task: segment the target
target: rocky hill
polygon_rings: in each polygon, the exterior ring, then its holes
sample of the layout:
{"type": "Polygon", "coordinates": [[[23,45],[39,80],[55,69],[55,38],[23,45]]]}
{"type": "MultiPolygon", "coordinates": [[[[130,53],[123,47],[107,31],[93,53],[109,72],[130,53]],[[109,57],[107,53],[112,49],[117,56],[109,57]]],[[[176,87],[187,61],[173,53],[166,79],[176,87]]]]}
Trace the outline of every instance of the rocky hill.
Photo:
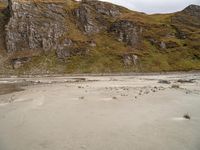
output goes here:
{"type": "Polygon", "coordinates": [[[0,2],[0,30],[1,34],[0,39],[0,74],[35,74],[58,73],[85,73],[120,72],[136,72],[159,71],[200,70],[200,6],[192,5],[187,7],[183,11],[171,14],[162,14],[149,15],[142,13],[131,11],[125,8],[115,5],[109,3],[91,0],[85,0],[78,2],[71,0],[8,0],[8,4],[4,1],[0,2]]]}

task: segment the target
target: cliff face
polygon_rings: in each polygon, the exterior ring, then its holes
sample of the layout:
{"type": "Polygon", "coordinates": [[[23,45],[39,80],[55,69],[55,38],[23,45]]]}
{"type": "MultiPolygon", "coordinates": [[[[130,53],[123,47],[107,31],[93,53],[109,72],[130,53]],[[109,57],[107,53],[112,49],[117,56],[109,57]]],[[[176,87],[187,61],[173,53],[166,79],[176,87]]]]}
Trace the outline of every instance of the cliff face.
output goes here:
{"type": "Polygon", "coordinates": [[[64,7],[66,6],[61,3],[45,3],[32,1],[10,0],[9,3],[10,15],[10,19],[6,27],[6,44],[8,52],[24,50],[35,49],[41,49],[47,51],[53,49],[57,49],[58,47],[63,41],[60,40],[67,31],[67,27],[65,24],[65,18],[67,13],[64,7]]]}
{"type": "Polygon", "coordinates": [[[74,10],[74,13],[78,22],[80,28],[85,32],[89,34],[101,32],[99,31],[108,27],[111,20],[108,20],[112,18],[112,20],[117,18],[120,14],[120,7],[106,3],[101,3],[103,2],[88,0],[87,2],[86,0],[82,2],[82,3],[78,8],[74,10]]]}
{"type": "Polygon", "coordinates": [[[126,44],[131,46],[132,47],[136,47],[141,43],[142,37],[143,28],[139,26],[135,23],[132,21],[124,20],[121,20],[114,22],[111,27],[110,30],[110,31],[116,33],[114,34],[118,37],[118,41],[125,42],[126,44]]]}
{"type": "Polygon", "coordinates": [[[1,23],[0,54],[6,51],[6,64],[11,61],[12,67],[21,72],[44,73],[49,72],[60,73],[67,72],[77,73],[88,72],[106,72],[141,71],[179,70],[196,69],[200,69],[200,20],[199,16],[200,12],[199,6],[192,5],[180,12],[172,14],[156,15],[147,15],[143,13],[135,12],[131,11],[119,6],[108,3],[92,0],[85,0],[78,2],[71,0],[8,0],[8,8],[4,7],[6,5],[0,5],[0,19],[1,23]],[[34,53],[39,51],[39,54],[34,53]]]}

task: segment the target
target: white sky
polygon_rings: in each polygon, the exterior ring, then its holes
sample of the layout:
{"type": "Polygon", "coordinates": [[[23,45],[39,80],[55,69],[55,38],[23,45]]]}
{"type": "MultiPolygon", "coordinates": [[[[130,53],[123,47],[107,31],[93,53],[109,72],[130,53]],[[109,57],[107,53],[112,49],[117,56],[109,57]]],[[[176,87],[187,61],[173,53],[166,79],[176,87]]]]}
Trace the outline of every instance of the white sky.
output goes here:
{"type": "Polygon", "coordinates": [[[147,13],[166,13],[175,12],[183,9],[189,5],[191,4],[195,4],[200,5],[200,0],[103,0],[101,1],[105,1],[113,3],[127,7],[130,9],[147,13]]]}

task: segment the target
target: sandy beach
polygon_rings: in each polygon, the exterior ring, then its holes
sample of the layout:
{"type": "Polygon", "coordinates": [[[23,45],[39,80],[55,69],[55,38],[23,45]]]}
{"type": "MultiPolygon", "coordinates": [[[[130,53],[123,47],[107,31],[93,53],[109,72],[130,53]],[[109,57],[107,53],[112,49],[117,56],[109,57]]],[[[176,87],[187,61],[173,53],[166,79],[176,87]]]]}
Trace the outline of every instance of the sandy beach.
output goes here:
{"type": "Polygon", "coordinates": [[[15,77],[9,78],[0,78],[0,150],[200,150],[200,73],[180,73],[178,74],[155,75],[103,76],[49,77],[19,78],[15,77]],[[187,114],[190,118],[183,117],[187,114]]]}

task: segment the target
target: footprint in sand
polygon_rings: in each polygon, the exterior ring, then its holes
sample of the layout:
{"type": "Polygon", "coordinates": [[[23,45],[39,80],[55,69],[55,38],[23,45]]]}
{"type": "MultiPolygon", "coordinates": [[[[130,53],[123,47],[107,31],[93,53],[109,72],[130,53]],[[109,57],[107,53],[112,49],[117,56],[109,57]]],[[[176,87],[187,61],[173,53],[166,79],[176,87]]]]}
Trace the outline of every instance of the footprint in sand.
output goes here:
{"type": "Polygon", "coordinates": [[[43,106],[45,101],[45,98],[42,94],[42,96],[35,98],[32,103],[34,108],[37,107],[43,106]]]}

